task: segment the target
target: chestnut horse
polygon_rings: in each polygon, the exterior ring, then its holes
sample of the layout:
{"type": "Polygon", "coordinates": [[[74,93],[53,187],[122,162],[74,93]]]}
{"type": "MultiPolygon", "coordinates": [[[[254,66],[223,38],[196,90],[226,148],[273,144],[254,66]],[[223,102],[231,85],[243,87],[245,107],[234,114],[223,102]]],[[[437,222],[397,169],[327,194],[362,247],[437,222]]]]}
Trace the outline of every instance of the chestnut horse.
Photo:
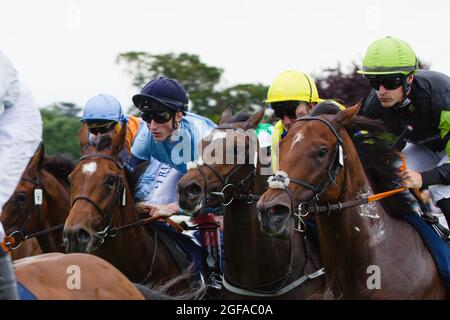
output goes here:
{"type": "MultiPolygon", "coordinates": [[[[95,256],[86,254],[72,254],[50,253],[21,259],[13,262],[17,280],[23,285],[39,300],[144,300],[143,296],[133,283],[128,280],[123,274],[108,262],[95,256]]],[[[157,291],[153,296],[158,297],[157,291]]]]}
{"type": "MultiPolygon", "coordinates": [[[[121,130],[112,137],[106,135],[101,138],[97,145],[90,145],[88,138],[88,128],[85,123],[80,130],[79,137],[82,157],[69,177],[71,184],[72,206],[65,224],[63,235],[67,252],[85,252],[92,253],[109,261],[134,282],[146,283],[150,281],[155,285],[160,285],[187,272],[179,269],[175,260],[169,250],[161,240],[156,229],[148,229],[148,226],[137,225],[117,231],[124,226],[136,223],[140,218],[136,212],[130,186],[124,169],[119,156],[119,151],[123,148],[127,126],[123,125],[121,130]]],[[[188,287],[187,281],[180,281],[172,287],[169,293],[178,293],[188,287]]]]}
{"type": "Polygon", "coordinates": [[[45,156],[43,143],[41,144],[26,168],[15,191],[3,208],[1,218],[6,234],[15,238],[14,246],[35,247],[34,238],[38,239],[40,250],[30,254],[39,254],[41,249],[43,253],[52,252],[63,252],[62,241],[62,231],[64,222],[70,209],[70,187],[68,176],[74,167],[74,163],[65,155],[45,156]]]}
{"type": "Polygon", "coordinates": [[[297,119],[280,146],[280,171],[272,179],[273,183],[258,201],[258,208],[270,234],[292,236],[292,232],[285,233],[294,222],[294,216],[317,215],[320,248],[326,271],[327,288],[336,298],[351,299],[446,299],[446,290],[432,256],[417,231],[398,216],[404,214],[414,214],[411,204],[400,194],[380,202],[366,202],[367,196],[377,193],[395,189],[399,182],[397,164],[400,156],[389,149],[382,138],[386,133],[380,121],[355,116],[360,108],[359,104],[333,114],[324,114],[297,119]],[[360,128],[349,135],[346,126],[360,128]],[[363,167],[362,163],[370,163],[363,167]]]}
{"type": "Polygon", "coordinates": [[[224,206],[224,250],[225,260],[224,281],[220,296],[224,299],[253,299],[257,298],[280,299],[301,299],[322,290],[325,282],[322,276],[320,257],[318,247],[305,233],[295,232],[293,238],[288,240],[276,239],[262,234],[257,217],[255,201],[267,186],[267,177],[261,174],[262,164],[259,160],[256,166],[253,153],[260,150],[249,145],[256,146],[255,137],[249,129],[254,130],[264,115],[264,109],[246,119],[239,119],[240,113],[233,118],[233,110],[231,106],[222,113],[220,125],[207,137],[202,140],[202,161],[197,162],[178,183],[179,206],[187,211],[195,211],[210,207],[224,206]],[[213,153],[218,161],[208,161],[207,157],[213,153]],[[243,161],[238,160],[240,150],[243,161]],[[230,163],[224,159],[231,159],[230,163]]]}

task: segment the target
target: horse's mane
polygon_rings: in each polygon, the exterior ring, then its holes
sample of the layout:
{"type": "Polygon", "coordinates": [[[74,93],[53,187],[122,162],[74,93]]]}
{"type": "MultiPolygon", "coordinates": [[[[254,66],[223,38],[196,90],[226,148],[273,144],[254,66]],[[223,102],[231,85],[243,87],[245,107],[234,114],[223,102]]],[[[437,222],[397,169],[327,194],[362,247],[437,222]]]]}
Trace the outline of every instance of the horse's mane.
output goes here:
{"type": "MultiPolygon", "coordinates": [[[[349,135],[354,144],[365,172],[368,178],[374,192],[379,193],[399,188],[401,180],[398,175],[398,164],[402,162],[400,153],[392,150],[390,146],[389,133],[381,120],[372,119],[362,116],[355,116],[346,128],[349,135]]],[[[410,213],[413,209],[410,200],[401,194],[383,199],[381,202],[385,210],[392,214],[410,213]]],[[[340,110],[334,103],[328,102],[324,102],[319,104],[315,107],[310,115],[315,116],[322,114],[335,114],[340,110]]]]}
{"type": "Polygon", "coordinates": [[[66,185],[70,185],[68,178],[68,175],[75,169],[75,164],[70,155],[66,154],[60,154],[54,155],[46,156],[43,163],[43,168],[57,178],[66,185]]]}

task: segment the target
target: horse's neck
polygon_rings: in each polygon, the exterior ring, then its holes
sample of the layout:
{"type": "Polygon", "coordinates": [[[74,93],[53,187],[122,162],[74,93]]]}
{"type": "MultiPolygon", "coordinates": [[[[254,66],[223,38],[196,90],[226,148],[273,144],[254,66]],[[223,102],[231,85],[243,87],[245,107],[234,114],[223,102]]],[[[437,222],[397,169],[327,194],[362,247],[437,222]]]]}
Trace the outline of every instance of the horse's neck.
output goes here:
{"type": "MultiPolygon", "coordinates": [[[[45,197],[46,207],[41,206],[39,209],[40,211],[39,231],[41,231],[55,226],[64,224],[71,206],[70,201],[70,192],[69,187],[64,184],[56,177],[46,171],[42,171],[40,175],[41,189],[42,187],[45,197]]],[[[58,251],[63,252],[62,241],[62,228],[38,238],[39,245],[44,253],[58,251]]]]}
{"type": "MultiPolygon", "coordinates": [[[[100,248],[98,254],[104,257],[112,263],[134,281],[142,281],[148,272],[151,263],[155,247],[155,241],[153,233],[146,232],[145,226],[138,226],[125,231],[120,231],[118,235],[114,238],[109,238],[105,240],[105,244],[100,248]]],[[[128,186],[126,186],[126,203],[123,207],[121,203],[122,199],[117,202],[114,212],[115,217],[112,227],[117,227],[127,225],[141,220],[136,211],[132,195],[128,186]]],[[[161,270],[157,270],[162,264],[157,260],[161,260],[161,255],[165,253],[163,246],[158,246],[154,271],[155,276],[164,272],[161,270]]]]}
{"type": "MultiPolygon", "coordinates": [[[[240,200],[235,200],[230,205],[225,208],[224,224],[225,264],[225,274],[229,280],[238,283],[248,285],[254,285],[266,282],[269,277],[272,281],[274,276],[284,274],[288,267],[291,252],[289,242],[280,240],[264,235],[260,230],[260,224],[257,218],[256,211],[256,203],[248,204],[244,201],[240,200]]],[[[255,183],[256,186],[263,184],[267,177],[257,175],[255,183]]],[[[251,192],[258,194],[263,191],[257,188],[251,192]]],[[[301,253],[305,252],[302,247],[301,253]]]]}
{"type": "MultiPolygon", "coordinates": [[[[340,212],[329,215],[320,215],[317,220],[319,231],[320,244],[323,261],[327,271],[327,282],[338,288],[341,293],[347,293],[367,289],[367,280],[370,275],[366,272],[371,265],[379,264],[378,258],[384,254],[389,255],[390,248],[386,244],[386,239],[389,233],[393,233],[393,226],[398,224],[386,213],[377,201],[359,206],[345,209],[340,212]]],[[[374,194],[359,160],[352,163],[346,163],[347,168],[345,172],[345,186],[341,189],[347,191],[339,201],[343,202],[374,194]],[[355,175],[349,172],[359,172],[355,175]]]]}

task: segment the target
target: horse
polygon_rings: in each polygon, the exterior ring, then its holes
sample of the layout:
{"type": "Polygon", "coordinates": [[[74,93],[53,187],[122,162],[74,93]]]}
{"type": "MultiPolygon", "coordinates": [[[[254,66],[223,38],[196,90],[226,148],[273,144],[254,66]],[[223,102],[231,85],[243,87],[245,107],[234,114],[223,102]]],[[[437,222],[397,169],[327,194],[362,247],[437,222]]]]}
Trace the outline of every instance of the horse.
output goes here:
{"type": "MultiPolygon", "coordinates": [[[[78,253],[71,254],[55,253],[48,253],[40,255],[21,259],[14,261],[14,269],[17,281],[21,283],[37,300],[144,300],[144,297],[140,290],[131,282],[118,270],[108,262],[93,255],[78,253]]],[[[158,298],[157,291],[152,297],[158,298]]]]}
{"type": "Polygon", "coordinates": [[[219,294],[219,299],[302,299],[323,289],[324,281],[320,267],[321,264],[318,245],[303,233],[295,232],[294,238],[287,240],[280,240],[265,235],[261,232],[255,204],[259,194],[267,188],[266,177],[260,173],[264,163],[258,161],[255,165],[254,153],[258,148],[252,150],[251,144],[256,145],[255,138],[248,129],[255,129],[265,113],[263,109],[249,117],[243,118],[241,113],[235,115],[231,105],[222,114],[219,126],[213,130],[211,134],[201,141],[202,158],[180,179],[177,186],[180,207],[191,214],[201,214],[201,210],[208,208],[224,207],[224,268],[223,285],[219,294]],[[212,153],[217,161],[206,161],[212,153]]]}
{"type": "MultiPolygon", "coordinates": [[[[2,210],[1,221],[5,229],[6,234],[15,239],[12,248],[23,247],[38,249],[25,254],[35,254],[53,252],[63,252],[62,241],[62,229],[70,208],[70,185],[67,177],[74,167],[73,161],[66,155],[45,156],[44,144],[41,144],[27,166],[12,196],[4,206],[2,210]],[[40,245],[36,248],[35,237],[40,245]]],[[[17,259],[22,256],[12,255],[17,259]]],[[[14,255],[16,250],[11,250],[14,255]]]]}
{"type": "MultiPolygon", "coordinates": [[[[81,151],[81,157],[75,168],[69,177],[71,184],[71,208],[64,227],[63,236],[67,253],[80,252],[92,253],[109,261],[127,276],[131,281],[145,284],[151,281],[155,285],[162,284],[183,274],[190,270],[180,270],[173,255],[162,241],[162,234],[150,225],[145,226],[140,223],[140,218],[136,212],[128,176],[119,157],[119,151],[123,148],[127,126],[123,125],[120,131],[112,137],[107,135],[103,136],[96,145],[90,145],[88,138],[88,126],[84,123],[79,132],[79,139],[81,151]]],[[[168,293],[177,293],[187,289],[189,285],[186,279],[174,284],[168,293]]]]}
{"type": "Polygon", "coordinates": [[[21,245],[10,251],[11,258],[13,261],[16,260],[23,258],[37,255],[42,254],[42,251],[36,238],[32,238],[27,241],[22,242],[22,245],[21,245]]]}
{"type": "Polygon", "coordinates": [[[293,237],[292,226],[296,218],[315,214],[317,220],[320,248],[326,272],[326,292],[339,299],[446,299],[446,290],[432,257],[417,231],[405,221],[400,218],[402,214],[414,214],[411,202],[400,194],[385,199],[380,202],[368,202],[368,196],[399,187],[398,168],[399,154],[390,149],[383,137],[388,133],[380,121],[357,116],[361,103],[333,114],[318,114],[297,119],[280,146],[280,170],[272,179],[272,183],[257,204],[266,233],[286,238],[293,237]]]}

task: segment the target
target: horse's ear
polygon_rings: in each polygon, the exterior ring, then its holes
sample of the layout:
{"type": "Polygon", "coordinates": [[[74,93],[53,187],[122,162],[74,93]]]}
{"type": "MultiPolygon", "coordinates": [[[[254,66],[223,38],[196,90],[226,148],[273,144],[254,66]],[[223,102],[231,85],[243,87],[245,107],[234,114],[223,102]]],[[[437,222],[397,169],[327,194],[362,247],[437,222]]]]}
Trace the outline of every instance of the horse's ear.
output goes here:
{"type": "Polygon", "coordinates": [[[89,145],[89,131],[88,124],[85,122],[84,121],[79,131],[79,139],[80,149],[81,153],[82,153],[85,146],[88,145],[89,145]]]}
{"type": "Polygon", "coordinates": [[[118,154],[122,149],[125,142],[127,130],[127,124],[128,123],[124,122],[122,123],[121,124],[121,128],[119,132],[114,135],[112,142],[111,149],[114,152],[112,153],[118,154]]]}
{"type": "Polygon", "coordinates": [[[38,171],[43,165],[45,158],[45,150],[44,145],[45,144],[41,143],[33,156],[30,161],[28,168],[30,172],[34,171],[38,171]]]}
{"type": "Polygon", "coordinates": [[[222,113],[219,124],[223,124],[229,122],[229,121],[235,114],[234,104],[230,104],[222,113]]]}
{"type": "Polygon", "coordinates": [[[247,120],[246,125],[246,130],[251,128],[252,129],[256,129],[259,123],[262,119],[265,113],[265,108],[261,108],[261,110],[254,114],[247,120]]]}
{"type": "Polygon", "coordinates": [[[342,127],[344,127],[349,124],[353,117],[358,114],[358,112],[362,104],[361,100],[358,103],[352,106],[338,112],[336,116],[335,121],[342,127]]]}

